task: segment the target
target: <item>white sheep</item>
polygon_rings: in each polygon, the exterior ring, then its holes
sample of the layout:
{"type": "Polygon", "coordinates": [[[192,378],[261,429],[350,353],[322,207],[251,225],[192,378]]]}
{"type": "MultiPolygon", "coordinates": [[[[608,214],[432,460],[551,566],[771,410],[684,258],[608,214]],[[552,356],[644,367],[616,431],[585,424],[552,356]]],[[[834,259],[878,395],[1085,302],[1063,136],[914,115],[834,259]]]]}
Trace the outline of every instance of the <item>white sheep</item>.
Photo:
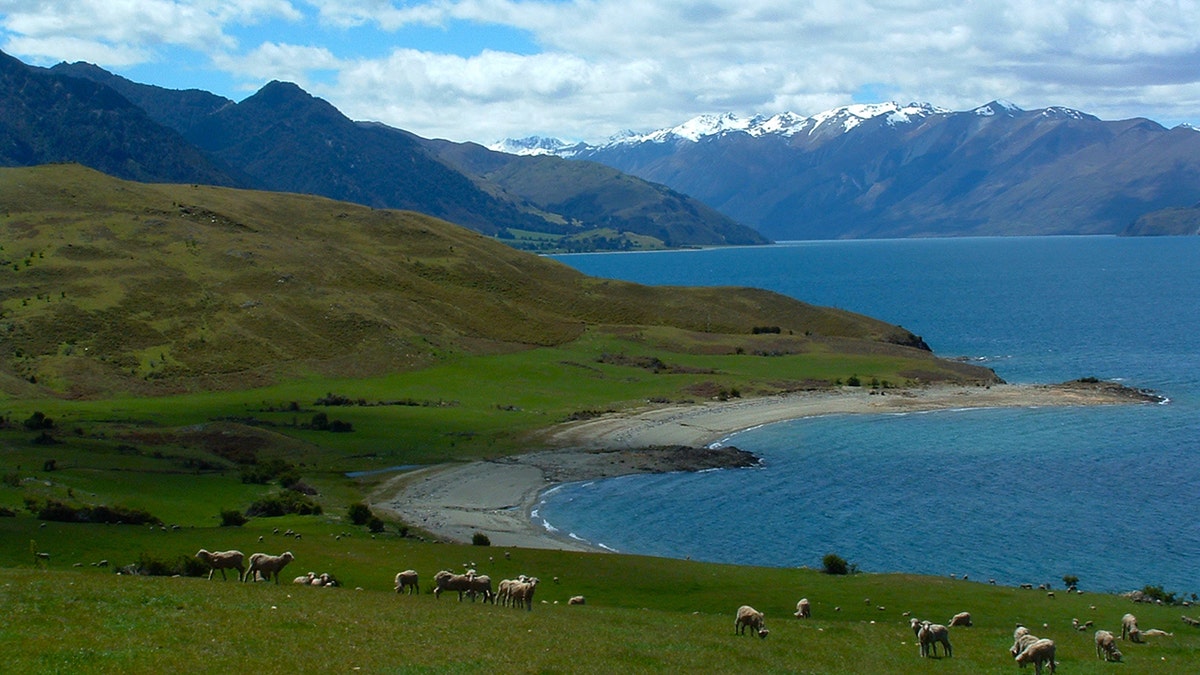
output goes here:
{"type": "Polygon", "coordinates": [[[435,585],[434,590],[435,599],[440,599],[440,593],[444,591],[457,591],[460,603],[464,593],[472,591],[471,581],[474,577],[474,570],[469,570],[467,574],[455,574],[446,570],[440,570],[434,577],[434,581],[435,585]]]}
{"type": "Polygon", "coordinates": [[[253,553],[249,559],[249,565],[243,577],[243,581],[247,579],[257,580],[259,574],[269,582],[274,575],[275,584],[279,584],[279,574],[285,566],[295,559],[292,552],[288,551],[278,556],[261,553],[253,553]]]}
{"type": "Polygon", "coordinates": [[[415,570],[409,569],[397,574],[395,578],[395,591],[398,593],[415,594],[419,594],[418,574],[415,570]]]}
{"type": "Polygon", "coordinates": [[[316,573],[311,571],[303,575],[299,576],[294,579],[293,583],[301,585],[311,585],[312,581],[317,577],[316,573]]]}
{"type": "Polygon", "coordinates": [[[803,598],[797,602],[795,616],[798,618],[810,618],[811,614],[811,609],[809,600],[807,598],[803,598]]]}
{"type": "Polygon", "coordinates": [[[747,627],[758,634],[760,638],[766,638],[769,632],[765,627],[765,618],[763,613],[748,605],[742,605],[737,611],[735,621],[735,634],[744,635],[747,627]]]}
{"type": "Polygon", "coordinates": [[[519,608],[523,606],[529,611],[532,609],[533,599],[539,579],[535,577],[530,577],[524,582],[519,581],[511,585],[509,589],[509,596],[513,603],[513,606],[519,608]]]}
{"type": "Polygon", "coordinates": [[[923,621],[918,630],[918,639],[920,646],[920,652],[922,656],[937,656],[937,644],[942,644],[945,657],[952,656],[952,650],[948,635],[949,631],[946,626],[923,621]]]}
{"type": "Polygon", "coordinates": [[[1157,637],[1171,637],[1175,634],[1159,629],[1153,628],[1141,632],[1140,634],[1142,638],[1157,637]]]}
{"type": "Polygon", "coordinates": [[[954,615],[948,623],[948,627],[971,627],[973,624],[971,614],[968,612],[961,612],[954,615]]]}
{"type": "Polygon", "coordinates": [[[1027,647],[1040,639],[1029,632],[1029,630],[1023,626],[1019,626],[1014,633],[1014,643],[1010,649],[1010,655],[1014,658],[1027,648],[1027,647]]]}
{"type": "Polygon", "coordinates": [[[1056,646],[1054,641],[1049,639],[1039,639],[1026,647],[1014,658],[1021,667],[1028,663],[1033,663],[1035,667],[1035,674],[1040,675],[1043,664],[1048,665],[1051,673],[1056,672],[1055,654],[1056,646]]]}
{"type": "Polygon", "coordinates": [[[1138,643],[1141,642],[1141,633],[1137,623],[1136,617],[1129,612],[1122,617],[1122,628],[1121,639],[1128,639],[1132,642],[1138,643]]]}
{"type": "Polygon", "coordinates": [[[586,604],[585,596],[580,595],[571,597],[568,601],[568,605],[582,605],[586,604]]]}
{"type": "Polygon", "coordinates": [[[492,588],[492,583],[489,575],[477,575],[470,578],[468,594],[472,602],[474,602],[476,594],[482,595],[484,603],[495,603],[495,595],[492,588]]]}
{"type": "Polygon", "coordinates": [[[1106,630],[1097,630],[1095,633],[1095,641],[1097,657],[1106,661],[1120,661],[1122,657],[1121,652],[1117,649],[1114,635],[1110,632],[1106,630]]]}
{"type": "Polygon", "coordinates": [[[211,580],[215,571],[219,569],[222,573],[223,580],[227,580],[225,569],[236,569],[238,573],[238,580],[242,581],[245,570],[243,553],[236,550],[211,552],[201,548],[195,556],[210,566],[209,580],[211,580]]]}

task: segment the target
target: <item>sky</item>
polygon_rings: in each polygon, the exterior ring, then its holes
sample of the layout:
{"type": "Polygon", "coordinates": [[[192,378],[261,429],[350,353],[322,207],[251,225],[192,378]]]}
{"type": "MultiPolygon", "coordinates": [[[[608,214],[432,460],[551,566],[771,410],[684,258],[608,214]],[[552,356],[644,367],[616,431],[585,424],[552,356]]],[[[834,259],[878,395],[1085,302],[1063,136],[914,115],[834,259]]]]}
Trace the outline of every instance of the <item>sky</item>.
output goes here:
{"type": "Polygon", "coordinates": [[[1000,98],[1027,110],[1064,105],[1109,120],[1145,117],[1169,127],[1185,122],[1200,127],[1200,0],[704,0],[0,0],[0,50],[32,65],[85,61],[137,82],[175,89],[202,89],[240,102],[271,80],[292,81],[355,120],[376,121],[426,137],[485,143],[534,135],[596,143],[625,131],[643,132],[678,125],[697,115],[731,112],[743,116],[791,112],[807,116],[852,103],[925,102],[953,110],[968,110],[1000,98]]]}

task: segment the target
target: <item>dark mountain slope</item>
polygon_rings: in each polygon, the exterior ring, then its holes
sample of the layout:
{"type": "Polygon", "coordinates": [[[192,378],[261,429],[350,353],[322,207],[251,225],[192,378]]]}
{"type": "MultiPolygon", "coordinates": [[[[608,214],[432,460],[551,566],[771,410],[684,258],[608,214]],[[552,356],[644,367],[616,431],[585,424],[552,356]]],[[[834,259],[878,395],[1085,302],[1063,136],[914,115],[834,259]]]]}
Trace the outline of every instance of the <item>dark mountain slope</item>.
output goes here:
{"type": "Polygon", "coordinates": [[[808,119],[805,126],[777,133],[720,132],[691,139],[665,132],[596,147],[563,148],[573,158],[597,161],[684,192],[775,239],[987,235],[1084,234],[1120,232],[1141,215],[1158,209],[1191,205],[1200,197],[1200,132],[1182,127],[1169,130],[1145,118],[1109,122],[1062,107],[1027,112],[997,101],[972,111],[950,112],[914,105],[904,117],[889,111],[859,120],[842,111],[808,119]]]}
{"type": "Polygon", "coordinates": [[[439,217],[491,235],[522,231],[555,235],[533,240],[537,246],[560,247],[562,237],[573,237],[570,247],[640,247],[764,243],[764,237],[688,197],[597,165],[582,182],[579,168],[560,163],[549,171],[543,161],[524,162],[520,165],[538,164],[538,188],[514,192],[492,181],[484,172],[465,171],[442,156],[442,150],[455,144],[440,144],[385,125],[351,121],[326,102],[292,84],[273,82],[239,104],[198,90],[176,91],[131,82],[88,63],[57,65],[52,71],[108,85],[145,110],[155,120],[176,130],[220,164],[234,166],[242,184],[256,188],[315,194],[375,207],[411,209],[439,217]]]}
{"type": "Polygon", "coordinates": [[[78,162],[122,178],[149,181],[194,182],[218,185],[241,185],[233,172],[206,156],[178,133],[155,122],[141,109],[110,88],[93,82],[32,67],[0,52],[0,166],[23,166],[55,162],[78,162]]]}

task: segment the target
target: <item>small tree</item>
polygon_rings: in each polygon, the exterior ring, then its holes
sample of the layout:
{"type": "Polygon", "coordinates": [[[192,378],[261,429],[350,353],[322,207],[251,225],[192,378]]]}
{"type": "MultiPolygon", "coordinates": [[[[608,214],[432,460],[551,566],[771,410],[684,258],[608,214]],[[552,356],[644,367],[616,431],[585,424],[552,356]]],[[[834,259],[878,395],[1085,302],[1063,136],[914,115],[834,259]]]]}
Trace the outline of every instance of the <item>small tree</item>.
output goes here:
{"type": "Polygon", "coordinates": [[[847,575],[851,570],[850,566],[845,559],[834,553],[829,553],[822,558],[822,563],[825,573],[832,575],[847,575]]]}
{"type": "Polygon", "coordinates": [[[220,510],[221,527],[236,527],[244,525],[248,520],[241,512],[235,509],[224,509],[220,510]]]}
{"type": "Polygon", "coordinates": [[[1067,588],[1071,588],[1077,586],[1079,580],[1077,576],[1071,574],[1067,574],[1062,577],[1063,582],[1067,588]]]}
{"type": "Polygon", "coordinates": [[[475,532],[472,537],[472,544],[478,546],[490,546],[490,541],[489,537],[485,534],[481,532],[475,532]]]}
{"type": "Polygon", "coordinates": [[[348,507],[348,516],[352,524],[357,525],[365,525],[370,521],[372,514],[370,508],[364,503],[359,502],[352,504],[348,507]]]}

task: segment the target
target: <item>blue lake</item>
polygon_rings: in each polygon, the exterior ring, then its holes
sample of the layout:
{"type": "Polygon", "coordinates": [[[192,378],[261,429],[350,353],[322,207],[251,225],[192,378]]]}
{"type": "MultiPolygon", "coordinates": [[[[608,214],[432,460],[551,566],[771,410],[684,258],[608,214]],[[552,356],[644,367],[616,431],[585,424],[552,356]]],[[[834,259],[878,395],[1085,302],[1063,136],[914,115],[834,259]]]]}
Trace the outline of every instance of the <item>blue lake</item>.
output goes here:
{"type": "Polygon", "coordinates": [[[738,434],[727,441],[764,458],[758,469],[628,477],[563,486],[546,495],[538,514],[561,531],[618,551],[744,564],[818,567],[824,554],[834,552],[868,572],[898,571],[963,575],[1006,583],[1055,583],[1073,573],[1088,590],[1125,591],[1151,584],[1179,593],[1200,592],[1200,238],[1053,237],[785,243],[767,247],[643,253],[567,255],[556,258],[589,274],[651,284],[752,286],[771,289],[811,303],[840,307],[902,325],[921,336],[941,356],[969,358],[992,368],[1008,382],[1046,383],[1091,376],[1151,389],[1170,398],[1169,404],[1057,409],[1004,409],[879,416],[836,416],[775,424],[738,434]]]}

